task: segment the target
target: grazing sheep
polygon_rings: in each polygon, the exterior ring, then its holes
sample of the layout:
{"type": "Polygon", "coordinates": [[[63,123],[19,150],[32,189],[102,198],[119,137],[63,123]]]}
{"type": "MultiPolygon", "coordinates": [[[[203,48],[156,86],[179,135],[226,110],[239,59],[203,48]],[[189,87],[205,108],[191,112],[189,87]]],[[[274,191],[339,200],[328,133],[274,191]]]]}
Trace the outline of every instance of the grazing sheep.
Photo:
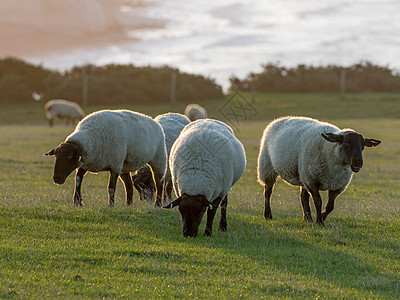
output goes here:
{"type": "Polygon", "coordinates": [[[374,147],[380,144],[379,140],[365,138],[360,134],[351,129],[341,130],[334,125],[309,118],[301,117],[285,117],[274,120],[266,127],[261,141],[257,172],[259,183],[264,186],[264,199],[265,203],[264,214],[265,219],[271,219],[270,198],[278,176],[291,185],[301,186],[301,201],[303,212],[303,220],[312,221],[309,203],[309,193],[312,197],[316,208],[317,223],[322,225],[329,213],[333,210],[335,198],[344,191],[352,179],[353,172],[359,172],[363,164],[362,152],[365,147],[374,147]],[[321,212],[322,201],[318,190],[329,190],[329,196],[325,211],[321,212]]]}
{"type": "MultiPolygon", "coordinates": [[[[140,200],[149,200],[153,199],[155,189],[151,168],[146,164],[141,167],[132,175],[132,179],[133,185],[138,192],[139,192],[140,200]]],[[[166,183],[165,181],[164,185],[164,187],[166,183]]],[[[163,190],[165,191],[165,187],[163,190]]]]}
{"type": "Polygon", "coordinates": [[[71,123],[76,122],[82,120],[85,116],[85,114],[81,108],[77,103],[65,100],[57,99],[55,100],[51,100],[46,103],[44,107],[45,108],[46,116],[48,120],[50,126],[53,126],[53,121],[58,118],[65,119],[67,126],[71,120],[71,123]]]}
{"type": "Polygon", "coordinates": [[[245,152],[243,146],[235,136],[231,128],[220,121],[208,119],[203,119],[191,123],[185,127],[172,147],[169,160],[174,190],[178,198],[164,208],[171,209],[178,205],[183,223],[183,236],[193,237],[197,235],[199,225],[206,210],[207,210],[207,221],[205,235],[211,235],[213,221],[217,208],[221,203],[221,216],[219,227],[222,232],[227,230],[226,210],[227,206],[227,193],[244,172],[246,164],[245,152]]]}
{"type": "Polygon", "coordinates": [[[82,206],[81,187],[83,177],[87,171],[91,172],[110,171],[108,188],[109,206],[114,205],[114,198],[116,183],[119,176],[125,184],[126,196],[126,202],[129,206],[132,202],[133,188],[129,172],[135,171],[146,162],[152,169],[157,188],[155,205],[161,206],[161,199],[158,194],[161,190],[166,168],[166,153],[163,130],[159,124],[151,118],[139,113],[126,110],[103,110],[91,114],[84,118],[77,126],[74,132],[68,136],[64,142],[44,155],[50,156],[55,155],[56,159],[53,179],[56,184],[63,184],[70,173],[77,168],[75,182],[74,203],[82,206]]]}
{"type": "Polygon", "coordinates": [[[190,104],[186,106],[184,113],[190,120],[191,121],[195,121],[195,120],[207,118],[207,113],[205,109],[201,106],[197,104],[190,104]]]}
{"type": "MultiPolygon", "coordinates": [[[[185,126],[191,122],[186,116],[176,113],[166,113],[156,117],[154,120],[160,124],[163,129],[165,136],[165,141],[167,153],[167,163],[171,148],[173,144],[178,137],[180,133],[185,126]]],[[[138,191],[140,195],[141,200],[152,198],[155,189],[150,168],[146,165],[143,165],[132,177],[132,179],[134,186],[138,191]]],[[[164,194],[167,198],[171,198],[172,186],[170,171],[169,165],[167,165],[167,169],[163,188],[164,194]]]]}

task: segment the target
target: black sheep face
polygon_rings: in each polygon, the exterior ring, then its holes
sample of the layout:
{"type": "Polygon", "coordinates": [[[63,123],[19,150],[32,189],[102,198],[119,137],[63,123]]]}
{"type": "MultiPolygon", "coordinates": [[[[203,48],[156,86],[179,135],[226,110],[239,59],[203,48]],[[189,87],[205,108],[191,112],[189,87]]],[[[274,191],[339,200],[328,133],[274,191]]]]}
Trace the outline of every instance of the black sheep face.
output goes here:
{"type": "Polygon", "coordinates": [[[72,171],[78,168],[82,165],[82,156],[80,147],[76,144],[67,142],[63,142],[57,147],[44,154],[46,156],[55,156],[56,160],[54,170],[53,181],[57,184],[63,184],[68,176],[70,175],[72,171]]]}
{"type": "Polygon", "coordinates": [[[149,166],[148,165],[144,165],[133,175],[132,176],[132,181],[134,186],[139,193],[140,199],[141,200],[149,200],[153,199],[155,188],[152,172],[149,166]]]}
{"type": "Polygon", "coordinates": [[[339,144],[339,157],[345,165],[351,166],[352,171],[356,173],[360,171],[363,165],[363,158],[362,151],[364,150],[364,146],[369,147],[373,147],[378,146],[381,142],[380,140],[370,139],[366,139],[360,134],[356,132],[351,131],[347,131],[341,134],[325,133],[321,136],[327,141],[339,144]]]}
{"type": "Polygon", "coordinates": [[[182,217],[183,227],[183,237],[196,237],[197,235],[199,226],[202,220],[203,216],[207,209],[211,204],[203,195],[192,196],[184,194],[175,200],[170,204],[163,207],[167,209],[171,209],[177,205],[180,213],[182,217]]]}

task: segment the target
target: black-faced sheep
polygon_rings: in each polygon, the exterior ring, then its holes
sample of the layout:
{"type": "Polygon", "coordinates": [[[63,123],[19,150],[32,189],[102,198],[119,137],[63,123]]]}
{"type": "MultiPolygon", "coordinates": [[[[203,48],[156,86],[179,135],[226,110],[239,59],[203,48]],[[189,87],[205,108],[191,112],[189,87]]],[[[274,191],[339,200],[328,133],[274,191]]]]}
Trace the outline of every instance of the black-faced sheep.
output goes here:
{"type": "MultiPolygon", "coordinates": [[[[63,184],[68,176],[73,170],[77,169],[75,182],[74,203],[82,206],[81,187],[83,177],[87,171],[91,172],[110,171],[108,188],[109,206],[113,206],[116,183],[119,176],[124,181],[126,192],[126,202],[129,206],[132,202],[133,186],[129,172],[135,171],[146,162],[152,169],[157,188],[157,193],[161,193],[162,183],[166,169],[166,151],[163,131],[160,125],[150,117],[142,114],[125,110],[103,110],[91,114],[84,118],[77,126],[74,132],[67,137],[65,141],[55,148],[46,153],[47,156],[56,156],[53,180],[57,184],[63,184]]],[[[161,194],[156,196],[156,205],[161,206],[161,194]]]]}
{"type": "Polygon", "coordinates": [[[231,188],[244,172],[246,164],[245,152],[243,146],[235,136],[231,128],[220,121],[208,119],[203,119],[191,123],[184,128],[172,147],[169,160],[174,190],[178,198],[164,208],[171,209],[178,205],[183,223],[183,236],[195,237],[204,214],[207,210],[207,221],[205,235],[211,235],[213,221],[217,208],[221,203],[221,217],[219,227],[222,232],[227,230],[226,210],[227,206],[227,195],[231,188]]]}
{"type": "Polygon", "coordinates": [[[199,119],[203,119],[207,118],[207,112],[205,108],[197,104],[190,104],[186,106],[184,113],[190,120],[190,121],[194,121],[199,119]]]}
{"type": "Polygon", "coordinates": [[[55,99],[56,100],[51,100],[46,103],[44,107],[48,121],[50,126],[53,126],[53,121],[58,118],[65,120],[67,125],[71,120],[71,123],[77,122],[81,120],[85,117],[85,114],[81,108],[77,103],[65,100],[55,99]]]}
{"type": "Polygon", "coordinates": [[[360,134],[350,129],[341,130],[334,125],[309,118],[301,117],[283,117],[273,121],[265,128],[261,142],[257,170],[259,183],[264,186],[264,216],[267,220],[272,218],[270,203],[271,195],[278,176],[291,185],[301,186],[301,201],[304,220],[313,221],[309,204],[309,196],[311,193],[316,209],[316,223],[321,224],[333,209],[335,198],[344,191],[350,182],[354,172],[359,172],[363,164],[362,152],[365,147],[374,147],[380,144],[379,140],[365,138],[360,134]],[[329,196],[325,211],[321,212],[322,202],[319,191],[329,190],[329,196]]]}
{"type": "MultiPolygon", "coordinates": [[[[165,141],[167,153],[167,162],[173,144],[178,137],[180,133],[185,126],[191,122],[186,116],[176,113],[167,113],[158,116],[153,120],[157,121],[163,129],[165,137],[165,141]]],[[[141,200],[152,198],[155,189],[150,168],[146,165],[140,168],[132,177],[132,179],[134,186],[138,191],[140,195],[141,200]]],[[[164,192],[165,198],[171,198],[172,186],[170,169],[168,164],[164,184],[164,192]]]]}

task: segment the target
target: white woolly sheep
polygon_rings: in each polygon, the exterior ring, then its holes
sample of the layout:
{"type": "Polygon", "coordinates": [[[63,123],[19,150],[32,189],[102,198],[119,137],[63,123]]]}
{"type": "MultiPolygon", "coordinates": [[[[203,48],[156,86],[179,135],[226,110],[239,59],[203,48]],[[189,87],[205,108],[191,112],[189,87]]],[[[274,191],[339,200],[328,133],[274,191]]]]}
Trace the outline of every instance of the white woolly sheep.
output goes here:
{"type": "Polygon", "coordinates": [[[190,104],[186,106],[184,113],[190,120],[190,121],[194,121],[199,119],[203,119],[207,118],[207,112],[204,107],[201,106],[197,104],[190,104]]]}
{"type": "Polygon", "coordinates": [[[301,201],[303,212],[303,220],[312,221],[311,211],[309,204],[309,196],[311,193],[316,209],[316,223],[322,225],[329,213],[333,210],[335,198],[344,191],[352,179],[353,172],[359,172],[363,164],[362,152],[365,147],[373,147],[379,145],[381,141],[373,139],[366,139],[360,134],[351,129],[341,130],[334,125],[309,118],[301,117],[283,117],[273,121],[265,128],[261,142],[258,160],[257,174],[259,183],[264,186],[264,216],[267,220],[272,218],[270,200],[273,188],[279,176],[289,184],[301,187],[301,201]],[[322,201],[319,190],[329,190],[329,196],[325,211],[321,213],[322,201]]]}
{"type": "MultiPolygon", "coordinates": [[[[169,164],[168,166],[168,158],[173,144],[178,137],[180,133],[185,126],[191,122],[186,116],[178,113],[166,113],[158,116],[153,119],[160,124],[163,129],[165,137],[165,141],[167,153],[167,169],[165,179],[164,188],[163,188],[166,198],[171,198],[172,186],[169,164]]],[[[143,165],[132,177],[132,179],[134,186],[138,191],[140,195],[141,200],[153,197],[154,189],[154,184],[152,178],[152,174],[150,169],[147,165],[143,165]]]]}
{"type": "Polygon", "coordinates": [[[67,126],[70,121],[73,123],[82,120],[85,116],[85,114],[81,108],[77,103],[65,100],[58,99],[54,99],[47,102],[44,107],[48,121],[50,126],[53,126],[53,121],[58,118],[65,119],[67,126]]]}
{"type": "MultiPolygon", "coordinates": [[[[108,187],[109,205],[113,206],[116,183],[119,176],[124,183],[126,192],[126,202],[129,206],[132,202],[133,186],[129,172],[135,171],[141,166],[146,163],[152,168],[154,180],[156,184],[156,194],[161,192],[163,178],[166,170],[166,151],[163,131],[160,125],[150,117],[139,113],[126,110],[103,110],[91,114],[84,118],[77,126],[74,132],[67,137],[65,141],[44,155],[50,156],[55,155],[56,159],[53,179],[56,184],[63,184],[70,173],[77,168],[75,182],[74,203],[82,206],[81,187],[83,176],[88,172],[110,171],[110,175],[108,187]]],[[[161,206],[161,194],[156,196],[155,205],[161,206]]]]}
{"type": "Polygon", "coordinates": [[[207,210],[207,221],[205,235],[211,235],[213,221],[217,208],[221,203],[221,216],[219,227],[222,232],[227,230],[226,210],[227,206],[227,193],[244,172],[246,164],[245,152],[243,146],[235,136],[231,128],[220,121],[208,119],[203,119],[191,123],[184,128],[172,147],[169,160],[174,190],[178,198],[164,208],[172,208],[178,205],[183,223],[183,235],[193,237],[197,235],[199,225],[206,210],[207,210]]]}

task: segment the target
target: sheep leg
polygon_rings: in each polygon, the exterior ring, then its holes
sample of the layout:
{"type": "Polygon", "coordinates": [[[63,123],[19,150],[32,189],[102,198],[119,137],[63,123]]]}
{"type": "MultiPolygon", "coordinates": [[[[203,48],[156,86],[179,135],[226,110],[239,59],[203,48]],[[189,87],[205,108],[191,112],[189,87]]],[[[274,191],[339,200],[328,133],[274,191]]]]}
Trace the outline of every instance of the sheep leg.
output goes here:
{"type": "Polygon", "coordinates": [[[162,207],[162,202],[165,197],[164,194],[164,180],[161,180],[158,184],[154,185],[156,186],[156,194],[155,207],[162,207]]]}
{"type": "Polygon", "coordinates": [[[132,204],[133,194],[133,185],[129,171],[128,173],[122,173],[120,176],[123,182],[125,187],[126,197],[126,203],[127,205],[131,205],[132,204]]]}
{"type": "Polygon", "coordinates": [[[309,203],[309,196],[310,196],[307,190],[303,187],[301,187],[301,194],[300,196],[303,213],[303,220],[306,221],[311,222],[313,221],[311,213],[311,211],[309,203]]]}
{"type": "Polygon", "coordinates": [[[114,200],[116,185],[119,174],[113,171],[110,171],[110,174],[108,186],[108,196],[109,196],[108,200],[109,207],[114,206],[114,200]]]}
{"type": "Polygon", "coordinates": [[[320,225],[324,225],[323,222],[321,211],[322,205],[322,199],[319,192],[317,188],[313,188],[315,189],[308,189],[311,193],[314,203],[316,210],[316,217],[317,215],[316,223],[320,225]]]}
{"type": "Polygon", "coordinates": [[[151,168],[152,169],[152,173],[156,194],[155,207],[162,207],[162,199],[163,195],[164,183],[165,165],[161,166],[155,162],[149,162],[148,164],[151,168]]]}
{"type": "Polygon", "coordinates": [[[213,202],[212,200],[213,206],[210,210],[210,206],[208,209],[207,207],[207,221],[204,235],[209,236],[213,235],[212,234],[212,227],[214,218],[218,207],[222,200],[222,198],[221,197],[217,197],[213,202]]]}
{"type": "Polygon", "coordinates": [[[81,193],[81,186],[83,179],[83,178],[87,171],[81,168],[78,168],[76,172],[75,181],[75,188],[73,200],[75,205],[77,206],[81,206],[83,205],[81,193]]]}
{"type": "Polygon", "coordinates": [[[173,191],[172,181],[168,181],[170,182],[166,182],[164,186],[165,186],[165,198],[169,200],[172,199],[172,189],[173,191]]]}
{"type": "Polygon", "coordinates": [[[343,191],[339,189],[340,190],[333,190],[335,191],[329,190],[329,195],[327,204],[325,209],[322,213],[322,217],[323,221],[325,220],[328,215],[328,214],[332,212],[334,208],[334,203],[337,196],[343,191]]]}
{"type": "Polygon", "coordinates": [[[227,220],[226,216],[227,208],[227,194],[222,201],[220,205],[221,207],[221,216],[219,226],[220,231],[227,231],[227,220]]]}
{"type": "Polygon", "coordinates": [[[270,204],[271,195],[274,187],[274,183],[271,184],[267,183],[266,184],[264,187],[264,216],[266,220],[272,219],[272,214],[270,204]]]}

